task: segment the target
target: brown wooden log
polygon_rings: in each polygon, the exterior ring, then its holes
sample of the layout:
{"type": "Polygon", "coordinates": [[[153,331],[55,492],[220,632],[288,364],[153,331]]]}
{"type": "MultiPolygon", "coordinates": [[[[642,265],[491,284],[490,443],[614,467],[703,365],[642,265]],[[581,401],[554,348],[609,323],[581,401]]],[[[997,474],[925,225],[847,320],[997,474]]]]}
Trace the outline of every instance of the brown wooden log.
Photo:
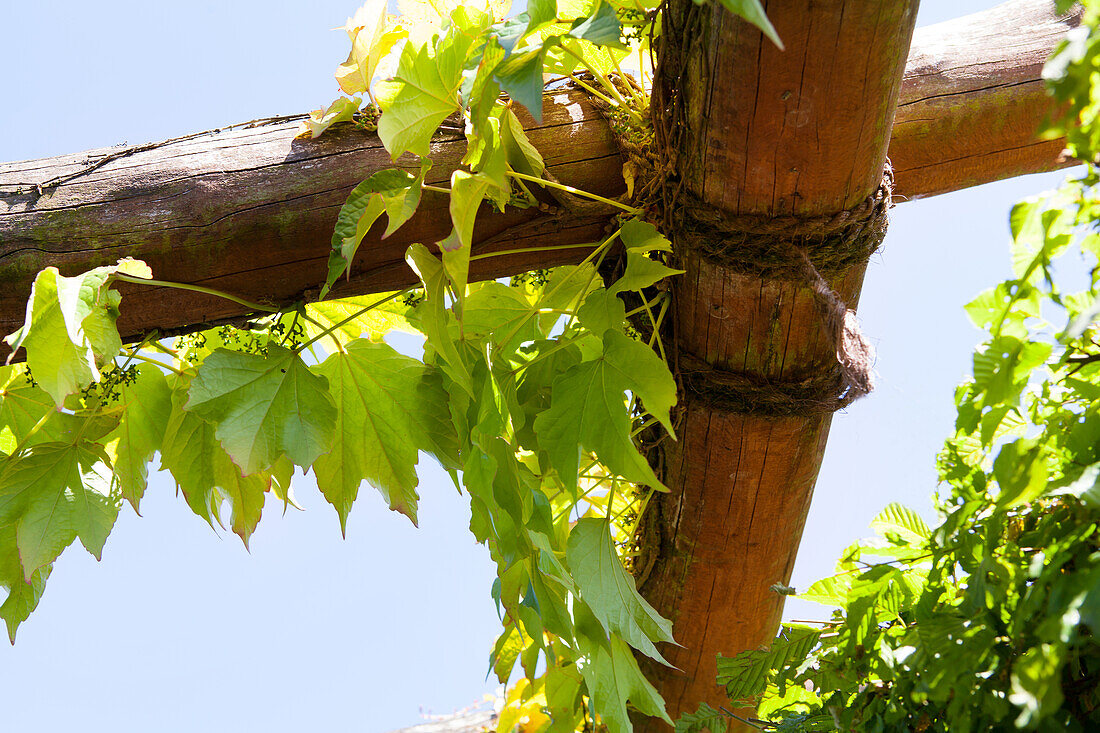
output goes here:
{"type": "MultiPolygon", "coordinates": [[[[40,160],[0,164],[0,335],[21,326],[31,279],[40,268],[53,264],[69,275],[130,256],[148,261],[158,278],[200,284],[273,304],[286,304],[313,294],[324,276],[331,228],[340,205],[353,184],[390,163],[376,138],[343,126],[316,141],[295,140],[295,120],[244,125],[163,144],[120,157],[39,194],[32,185],[72,175],[124,150],[110,148],[40,160]]],[[[1042,60],[1071,23],[1052,20],[1048,0],[1016,0],[993,11],[939,25],[917,34],[921,45],[911,53],[891,153],[899,177],[899,201],[1059,166],[1060,141],[1032,145],[1030,137],[1049,107],[1037,80],[1042,60]]],[[[557,93],[548,97],[545,125],[529,131],[559,178],[601,194],[622,190],[614,144],[596,111],[576,94],[557,93]]],[[[413,241],[433,242],[446,234],[446,203],[442,197],[426,193],[420,215],[389,239],[380,242],[377,229],[362,246],[351,280],[339,286],[337,296],[373,292],[409,285],[413,276],[402,260],[405,247],[413,241]]],[[[127,287],[120,328],[129,339],[155,328],[167,333],[246,315],[232,302],[186,292],[127,287]]],[[[483,217],[477,233],[479,248],[518,249],[591,241],[603,234],[602,220],[566,214],[547,216],[528,210],[483,217]]],[[[489,277],[574,261],[580,251],[563,250],[479,261],[474,276],[489,277]]],[[[445,180],[462,151],[461,141],[454,135],[438,137],[432,150],[438,179],[445,180]]]]}
{"type": "Polygon", "coordinates": [[[1060,157],[1064,140],[1040,140],[1035,136],[1052,108],[1040,77],[1041,70],[1052,49],[1080,19],[1080,8],[1061,19],[1055,15],[1052,1],[1014,0],[983,12],[916,30],[910,53],[890,146],[890,156],[896,173],[898,194],[908,198],[936,195],[1000,179],[1055,169],[1073,163],[1060,157]]]}
{"type": "MultiPolygon", "coordinates": [[[[681,73],[671,64],[656,76],[666,99],[682,93],[686,114],[675,152],[686,187],[708,204],[735,215],[812,216],[832,214],[858,205],[879,187],[917,8],[917,0],[771,0],[766,9],[787,48],[781,52],[754,28],[715,5],[695,6],[691,0],[674,0],[667,11],[662,37],[689,50],[681,73]]],[[[732,412],[710,400],[684,393],[678,442],[666,442],[665,482],[672,490],[653,501],[657,557],[640,590],[659,612],[672,619],[677,645],[661,649],[675,669],[643,659],[645,671],[664,697],[673,719],[707,702],[716,708],[729,702],[716,683],[716,657],[770,644],[780,619],[784,599],[770,587],[789,581],[831,421],[831,414],[799,414],[781,418],[732,412]]],[[[797,380],[835,370],[835,350],[825,337],[806,282],[741,275],[682,244],[672,237],[685,275],[673,281],[676,348],[725,371],[773,380],[797,380]]],[[[865,262],[836,278],[832,285],[851,306],[858,298],[865,262]]],[[[668,727],[655,718],[639,723],[642,731],[664,731],[668,727]]]]}
{"type": "MultiPolygon", "coordinates": [[[[38,270],[52,264],[70,275],[129,256],[147,261],[158,279],[199,284],[254,301],[281,305],[315,297],[325,277],[333,223],[351,188],[373,172],[393,165],[377,137],[343,124],[316,140],[297,140],[295,120],[273,120],[193,136],[140,150],[41,191],[30,185],[77,174],[118,149],[104,149],[56,158],[0,165],[0,333],[9,333],[21,325],[31,281],[38,270]]],[[[545,95],[544,123],[528,131],[554,175],[588,191],[613,196],[625,190],[618,155],[605,122],[580,93],[559,91],[545,95]]],[[[494,216],[485,205],[475,231],[476,251],[527,250],[521,254],[476,261],[471,276],[483,279],[576,261],[586,250],[537,251],[549,245],[591,242],[604,236],[605,217],[511,209],[494,216]]],[[[433,243],[446,237],[451,228],[445,195],[426,191],[419,212],[391,237],[381,241],[382,221],[362,244],[350,277],[333,289],[333,297],[398,289],[413,284],[416,277],[404,262],[404,253],[412,242],[433,243]]],[[[187,291],[124,285],[120,332],[129,339],[155,328],[166,333],[243,316],[247,310],[231,301],[187,291]]],[[[439,133],[432,142],[430,183],[446,184],[466,149],[461,132],[439,133]]]]}

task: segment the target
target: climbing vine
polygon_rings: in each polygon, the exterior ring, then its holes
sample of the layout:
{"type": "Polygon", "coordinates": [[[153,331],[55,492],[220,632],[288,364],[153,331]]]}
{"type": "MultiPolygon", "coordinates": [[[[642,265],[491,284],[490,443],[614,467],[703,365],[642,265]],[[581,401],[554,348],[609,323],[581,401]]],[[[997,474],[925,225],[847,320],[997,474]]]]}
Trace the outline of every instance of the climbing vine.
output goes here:
{"type": "MultiPolygon", "coordinates": [[[[1100,175],[1095,164],[1100,154],[1100,1],[1087,0],[1084,19],[1047,63],[1044,74],[1066,114],[1049,127],[1051,137],[1067,137],[1069,153],[1086,164],[1086,171],[1049,194],[1020,202],[1010,212],[1012,277],[980,294],[965,310],[986,338],[973,355],[973,376],[955,390],[956,426],[938,457],[940,523],[931,529],[915,512],[892,504],[874,519],[875,540],[851,545],[837,563],[835,575],[812,584],[800,597],[836,608],[830,619],[817,625],[787,624],[770,648],[718,659],[719,679],[732,703],[719,711],[706,705],[677,722],[680,733],[720,729],[733,715],[760,729],[795,731],[1088,731],[1100,725],[1100,411],[1100,175]],[[755,717],[737,711],[755,706],[755,717]]],[[[1063,0],[1056,5],[1064,13],[1073,5],[1063,0]]]]}
{"type": "MultiPolygon", "coordinates": [[[[5,339],[17,361],[0,369],[0,584],[8,590],[0,610],[11,638],[38,605],[55,559],[76,540],[98,559],[124,502],[139,510],[155,454],[195,514],[250,541],[269,495],[288,504],[294,470],[312,470],[321,492],[337,511],[342,529],[364,480],[380,492],[392,509],[417,522],[417,464],[423,454],[439,462],[471,500],[471,531],[489,550],[499,573],[491,591],[504,624],[490,661],[501,683],[515,679],[499,729],[569,731],[601,725],[612,731],[630,731],[628,707],[668,720],[661,697],[639,671],[635,651],[663,663],[657,644],[672,641],[671,624],[640,597],[628,572],[638,520],[651,493],[665,489],[635,442],[639,433],[658,424],[671,435],[676,388],[657,337],[669,301],[659,282],[678,273],[664,262],[671,245],[639,206],[577,190],[556,180],[524,133],[522,114],[541,121],[545,77],[584,89],[601,102],[617,128],[646,132],[648,51],[660,10],[652,0],[533,0],[516,16],[500,3],[406,0],[399,18],[387,16],[382,0],[371,0],[344,26],[353,49],[335,75],[345,95],[305,121],[303,135],[317,137],[333,124],[352,123],[377,133],[396,166],[371,174],[351,192],[336,221],[320,301],[279,310],[197,286],[159,281],[143,262],[126,259],[70,278],[49,267],[35,278],[24,327],[5,339]],[[490,255],[473,251],[475,219],[485,207],[578,207],[588,202],[608,216],[607,237],[591,244],[583,263],[496,282],[470,282],[470,262],[490,255]],[[448,195],[452,231],[443,241],[414,244],[406,258],[420,285],[401,292],[335,300],[324,298],[351,268],[369,230],[390,235],[414,215],[424,195],[448,195]],[[246,327],[221,327],[170,340],[151,333],[139,343],[124,344],[115,325],[122,303],[117,283],[197,290],[233,300],[254,313],[246,327]],[[463,130],[468,144],[460,167],[444,173],[432,167],[432,139],[441,125],[463,130]],[[398,353],[383,340],[393,330],[409,330],[425,337],[422,360],[398,353]],[[630,326],[630,317],[644,320],[646,337],[630,326]]],[[[722,4],[777,39],[757,0],[722,0],[722,4]]]]}

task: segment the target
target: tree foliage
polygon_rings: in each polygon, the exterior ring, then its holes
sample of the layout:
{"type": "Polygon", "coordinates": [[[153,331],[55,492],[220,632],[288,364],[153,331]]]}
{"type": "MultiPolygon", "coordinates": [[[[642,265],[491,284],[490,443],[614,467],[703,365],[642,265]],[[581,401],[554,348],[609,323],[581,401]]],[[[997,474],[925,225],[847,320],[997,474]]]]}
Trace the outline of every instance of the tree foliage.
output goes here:
{"type": "MultiPolygon", "coordinates": [[[[941,524],[930,529],[914,511],[890,504],[873,522],[877,540],[851,545],[836,565],[837,574],[813,584],[801,597],[837,608],[830,621],[817,628],[789,624],[769,650],[719,659],[720,680],[734,703],[756,705],[757,725],[775,730],[936,731],[1007,730],[1086,731],[1100,726],[1100,498],[1100,270],[1100,179],[1095,163],[1099,149],[1100,2],[1087,1],[1085,21],[1056,52],[1044,71],[1056,96],[1066,105],[1066,118],[1051,125],[1051,134],[1068,136],[1071,154],[1088,164],[1086,172],[1053,192],[1018,203],[1010,212],[1012,277],[980,294],[965,310],[987,337],[973,355],[973,376],[956,390],[957,420],[937,460],[942,487],[937,503],[941,524]]],[[[681,733],[718,728],[732,712],[704,707],[678,722],[681,733]]]]}

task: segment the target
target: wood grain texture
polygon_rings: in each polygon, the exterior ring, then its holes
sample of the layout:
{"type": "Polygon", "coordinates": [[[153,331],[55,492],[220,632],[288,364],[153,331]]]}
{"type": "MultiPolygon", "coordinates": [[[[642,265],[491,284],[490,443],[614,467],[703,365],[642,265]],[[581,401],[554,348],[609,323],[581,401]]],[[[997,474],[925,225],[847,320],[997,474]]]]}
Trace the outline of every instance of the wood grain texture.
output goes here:
{"type": "MultiPolygon", "coordinates": [[[[700,40],[692,42],[685,79],[658,75],[658,82],[683,94],[687,117],[676,155],[686,187],[706,202],[731,213],[775,216],[831,214],[857,205],[879,187],[917,9],[916,0],[884,3],[879,0],[770,0],[766,9],[787,49],[781,53],[754,28],[711,5],[695,11],[690,0],[676,0],[663,32],[670,35],[695,12],[701,19],[700,40]]],[[[770,586],[789,581],[831,422],[831,414],[776,418],[728,413],[693,395],[683,395],[679,441],[666,444],[664,480],[672,491],[656,497],[657,556],[641,590],[658,611],[672,619],[677,645],[661,649],[674,670],[642,658],[644,670],[663,695],[673,719],[705,702],[715,707],[729,703],[716,681],[716,657],[769,644],[777,629],[784,600],[770,586]]],[[[822,333],[821,319],[804,282],[768,280],[732,272],[681,246],[677,248],[685,274],[673,282],[676,347],[720,369],[772,379],[797,379],[835,368],[835,350],[822,333]]],[[[831,285],[854,307],[866,267],[859,265],[838,276],[831,285]]],[[[666,724],[652,718],[638,723],[641,731],[667,731],[666,724]]]]}
{"type": "MultiPolygon", "coordinates": [[[[21,325],[32,278],[41,268],[52,265],[69,275],[130,256],[147,261],[158,279],[199,284],[270,304],[285,304],[314,296],[325,277],[333,223],[351,188],[373,172],[393,165],[377,137],[342,125],[315,141],[295,139],[296,122],[265,124],[202,135],[124,157],[40,194],[25,185],[76,172],[112,149],[0,166],[0,332],[9,333],[21,325]]],[[[543,124],[529,131],[554,175],[586,190],[613,196],[624,190],[620,163],[606,124],[578,92],[547,93],[543,124]]],[[[392,290],[412,284],[416,278],[403,259],[411,242],[432,243],[446,237],[450,230],[447,196],[426,191],[419,213],[389,239],[379,239],[385,223],[379,222],[360,248],[350,278],[333,290],[335,296],[392,290]]],[[[486,204],[475,231],[475,251],[526,250],[550,244],[593,242],[604,235],[605,218],[514,209],[493,215],[486,204]]],[[[156,328],[166,332],[245,315],[241,307],[229,301],[190,292],[132,286],[125,287],[120,330],[128,338],[156,328]]],[[[573,261],[586,250],[532,252],[475,262],[472,276],[486,278],[573,261]]],[[[465,139],[455,134],[438,134],[432,143],[430,182],[446,185],[465,150],[465,139]]]]}
{"type": "MultiPolygon", "coordinates": [[[[315,293],[324,276],[331,229],[340,205],[352,186],[389,162],[376,137],[339,126],[317,141],[294,140],[295,121],[214,131],[116,160],[40,195],[24,186],[75,173],[117,149],[104,149],[40,160],[0,164],[0,334],[21,326],[32,275],[49,264],[70,275],[129,256],[147,260],[159,278],[205,285],[273,304],[286,304],[315,293]]],[[[1015,0],[994,10],[921,30],[909,59],[889,152],[897,169],[899,201],[1061,166],[1061,141],[1035,143],[1032,136],[1049,107],[1038,80],[1042,61],[1075,19],[1053,19],[1049,0],[1015,0]]],[[[621,191],[617,153],[602,118],[578,94],[548,94],[545,124],[529,131],[559,179],[601,194],[621,191]]],[[[428,192],[419,215],[391,238],[379,240],[380,227],[367,236],[350,279],[339,286],[336,295],[361,294],[405,286],[413,281],[402,255],[411,241],[433,242],[446,234],[446,201],[428,192]]],[[[247,315],[234,303],[192,293],[127,287],[121,329],[131,339],[153,328],[169,332],[247,315]]],[[[511,211],[480,217],[478,248],[519,249],[593,241],[603,233],[603,222],[586,217],[511,211]]],[[[719,124],[767,124],[779,134],[805,125],[816,96],[789,74],[781,90],[770,97],[754,88],[719,124]]],[[[817,170],[812,156],[839,142],[839,137],[800,151],[782,170],[764,142],[751,153],[723,152],[755,187],[755,197],[770,186],[822,176],[823,184],[839,173],[817,170]]],[[[478,263],[473,275],[484,278],[577,260],[583,249],[549,253],[532,252],[478,263]]],[[[445,180],[461,154],[462,143],[454,134],[434,140],[435,177],[445,180]]],[[[837,109],[848,131],[870,112],[849,105],[837,109]]],[[[780,211],[802,209],[798,198],[776,199],[754,198],[780,211]]],[[[843,180],[846,201],[867,181],[843,180]]],[[[813,32],[823,40],[830,31],[827,18],[813,32]]],[[[786,57],[773,49],[761,49],[771,61],[786,57]]],[[[860,146],[873,141],[862,129],[860,146]]],[[[832,66],[837,76],[852,72],[832,66]]]]}
{"type": "Polygon", "coordinates": [[[1014,0],[980,13],[916,30],[908,61],[890,147],[899,194],[908,198],[936,195],[1004,178],[1059,168],[1074,162],[1060,158],[1064,140],[1039,140],[1036,134],[1052,109],[1041,79],[1042,68],[1051,51],[1080,20],[1081,7],[1061,18],[1055,15],[1052,2],[1014,0]]]}

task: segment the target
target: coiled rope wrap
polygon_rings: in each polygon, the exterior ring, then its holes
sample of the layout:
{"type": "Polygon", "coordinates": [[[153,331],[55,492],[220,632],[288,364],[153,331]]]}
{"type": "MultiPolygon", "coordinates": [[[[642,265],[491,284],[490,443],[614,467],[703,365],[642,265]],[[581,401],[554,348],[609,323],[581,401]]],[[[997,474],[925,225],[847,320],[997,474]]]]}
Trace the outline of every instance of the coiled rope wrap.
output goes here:
{"type": "Polygon", "coordinates": [[[865,262],[880,247],[885,236],[893,186],[892,170],[887,162],[880,187],[856,207],[824,217],[757,217],[733,216],[681,193],[682,205],[677,208],[676,244],[699,254],[705,260],[737,273],[768,279],[793,280],[804,284],[811,292],[824,329],[836,353],[837,369],[803,380],[772,380],[760,376],[720,370],[692,355],[680,352],[678,368],[683,388],[718,408],[734,412],[774,415],[811,415],[838,411],[873,390],[874,349],[861,332],[854,312],[847,306],[822,276],[838,274],[865,262]]]}
{"type": "MultiPolygon", "coordinates": [[[[836,353],[837,369],[803,380],[779,380],[719,369],[695,356],[673,347],[676,361],[672,366],[685,390],[718,409],[731,412],[779,416],[832,413],[873,390],[874,349],[861,332],[855,314],[824,279],[865,263],[881,245],[886,234],[894,181],[892,168],[887,160],[880,185],[871,195],[854,207],[829,215],[812,217],[735,215],[700,200],[680,182],[670,161],[661,159],[648,134],[624,134],[622,116],[603,100],[593,99],[593,103],[607,118],[625,161],[624,173],[631,185],[634,204],[643,208],[659,208],[665,232],[679,252],[693,251],[706,261],[739,274],[803,283],[811,292],[824,329],[836,353]]],[[[631,77],[612,75],[613,83],[641,88],[631,77]]]]}

